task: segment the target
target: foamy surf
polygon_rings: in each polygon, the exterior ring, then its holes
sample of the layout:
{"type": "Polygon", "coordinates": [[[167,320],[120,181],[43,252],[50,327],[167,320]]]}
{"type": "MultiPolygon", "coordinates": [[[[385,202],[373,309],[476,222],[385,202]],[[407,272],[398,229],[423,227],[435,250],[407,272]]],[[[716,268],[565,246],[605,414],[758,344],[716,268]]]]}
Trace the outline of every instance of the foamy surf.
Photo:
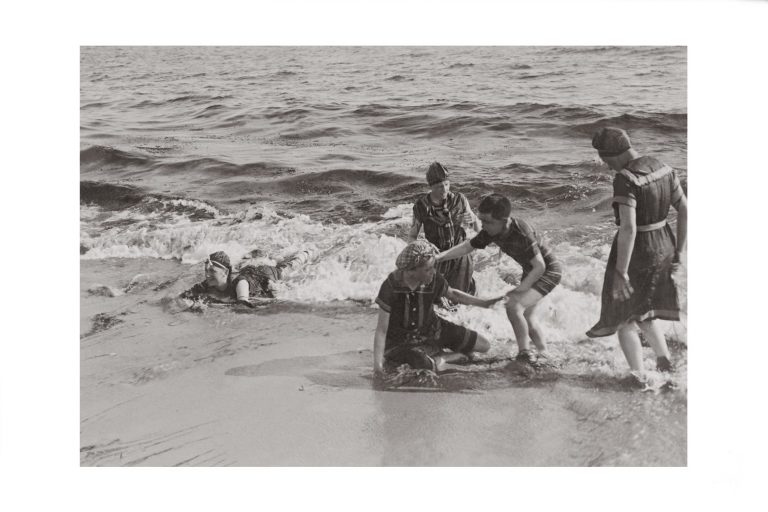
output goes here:
{"type": "MultiPolygon", "coordinates": [[[[381,221],[350,225],[318,222],[305,215],[287,216],[268,207],[252,207],[230,215],[216,210],[213,218],[192,221],[186,214],[163,210],[150,212],[107,211],[93,206],[83,206],[81,222],[92,227],[82,229],[81,244],[89,247],[82,259],[89,260],[112,258],[147,258],[174,259],[192,268],[214,251],[222,250],[228,253],[236,267],[256,263],[274,264],[286,257],[299,254],[301,261],[285,269],[282,281],[276,282],[276,297],[281,302],[320,304],[348,301],[375,308],[374,300],[384,279],[393,270],[396,257],[406,244],[403,237],[412,220],[412,205],[401,204],[388,210],[381,221]]],[[[616,335],[598,340],[589,340],[584,333],[599,319],[602,281],[610,245],[600,236],[588,243],[577,237],[577,242],[561,241],[551,245],[565,269],[562,282],[543,302],[539,313],[551,359],[574,365],[584,374],[599,379],[626,374],[616,335]]],[[[502,305],[487,309],[459,306],[453,311],[440,310],[440,316],[478,331],[492,342],[490,357],[504,357],[517,352],[513,331],[502,305]]],[[[482,297],[497,296],[512,290],[520,278],[520,266],[493,246],[474,252],[476,264],[475,278],[482,297]]],[[[688,346],[685,322],[662,322],[668,339],[683,350],[688,346]]],[[[546,236],[559,240],[570,237],[558,231],[549,231],[546,236]]],[[[684,373],[675,379],[678,387],[685,387],[684,373]]],[[[666,381],[658,377],[656,388],[660,389],[666,381]]],[[[649,354],[648,368],[656,367],[649,354]]],[[[682,285],[682,300],[685,305],[685,289],[682,285]]]]}

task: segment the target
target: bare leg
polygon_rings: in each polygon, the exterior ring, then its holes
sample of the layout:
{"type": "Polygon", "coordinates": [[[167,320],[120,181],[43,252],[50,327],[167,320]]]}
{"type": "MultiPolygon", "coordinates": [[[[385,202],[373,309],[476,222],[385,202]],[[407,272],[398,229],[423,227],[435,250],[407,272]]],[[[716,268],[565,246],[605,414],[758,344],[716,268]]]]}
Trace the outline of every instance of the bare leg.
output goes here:
{"type": "Polygon", "coordinates": [[[290,267],[294,268],[304,264],[308,261],[311,255],[309,251],[303,250],[296,253],[290,255],[276,264],[276,268],[281,271],[286,267],[290,267]]]}
{"type": "Polygon", "coordinates": [[[642,349],[639,337],[635,323],[633,323],[619,327],[618,334],[621,348],[632,371],[643,372],[644,370],[642,359],[642,349]]]}
{"type": "Polygon", "coordinates": [[[472,352],[488,352],[491,346],[489,341],[483,336],[478,333],[475,345],[472,352]]]}
{"type": "Polygon", "coordinates": [[[437,372],[442,371],[446,369],[448,364],[462,362],[467,361],[468,357],[464,354],[460,353],[445,353],[447,354],[442,354],[434,358],[436,364],[437,372]]]}
{"type": "Polygon", "coordinates": [[[542,353],[546,352],[547,348],[538,322],[537,315],[541,302],[538,302],[524,311],[524,316],[527,322],[531,339],[539,352],[542,353]]]}
{"type": "MultiPolygon", "coordinates": [[[[508,300],[506,308],[507,314],[514,332],[519,351],[528,350],[530,346],[529,337],[529,323],[526,317],[526,310],[533,307],[541,300],[542,296],[538,291],[531,289],[524,292],[519,292],[513,291],[507,294],[508,300]]],[[[539,334],[539,342],[543,342],[539,334]]]]}
{"type": "Polygon", "coordinates": [[[524,316],[524,309],[517,301],[513,302],[511,299],[507,306],[506,310],[508,318],[512,326],[519,352],[529,349],[530,345],[528,337],[529,337],[528,323],[524,316]]]}
{"type": "Polygon", "coordinates": [[[650,321],[639,322],[639,326],[654,351],[655,355],[658,357],[663,357],[670,358],[670,353],[666,341],[659,324],[656,320],[650,320],[650,321]]]}
{"type": "MultiPolygon", "coordinates": [[[[435,360],[438,371],[443,371],[449,367],[450,363],[464,362],[471,357],[471,354],[465,354],[457,352],[451,352],[453,353],[442,354],[436,357],[435,360]]],[[[484,337],[478,333],[473,352],[487,352],[490,348],[490,342],[484,337]]]]}

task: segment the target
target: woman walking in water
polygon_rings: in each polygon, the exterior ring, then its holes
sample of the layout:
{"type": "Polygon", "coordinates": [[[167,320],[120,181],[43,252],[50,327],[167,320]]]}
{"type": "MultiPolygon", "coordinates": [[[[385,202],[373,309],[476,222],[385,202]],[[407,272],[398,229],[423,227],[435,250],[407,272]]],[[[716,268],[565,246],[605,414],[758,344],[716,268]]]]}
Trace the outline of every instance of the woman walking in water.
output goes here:
{"type": "Polygon", "coordinates": [[[678,178],[673,169],[657,159],[649,156],[641,156],[632,148],[630,138],[624,130],[608,127],[600,130],[593,137],[592,144],[603,161],[615,171],[613,207],[619,229],[612,245],[607,265],[602,292],[600,321],[586,333],[591,337],[603,337],[617,332],[622,350],[633,372],[643,373],[642,349],[637,329],[639,327],[655,352],[658,371],[675,371],[666,342],[657,320],[676,321],[680,319],[678,293],[673,278],[687,239],[687,202],[678,178]],[[670,207],[677,209],[677,238],[666,220],[670,207]]]}

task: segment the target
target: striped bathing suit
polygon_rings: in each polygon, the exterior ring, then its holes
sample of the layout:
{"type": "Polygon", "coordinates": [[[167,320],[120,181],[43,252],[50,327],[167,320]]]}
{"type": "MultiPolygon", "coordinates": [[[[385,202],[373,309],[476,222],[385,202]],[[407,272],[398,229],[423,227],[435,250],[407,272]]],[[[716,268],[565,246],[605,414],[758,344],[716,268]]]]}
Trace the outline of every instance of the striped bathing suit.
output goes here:
{"type": "MultiPolygon", "coordinates": [[[[463,194],[450,192],[443,205],[433,205],[429,193],[420,197],[414,205],[413,210],[414,219],[423,225],[425,238],[441,251],[445,251],[466,240],[466,233],[462,225],[462,221],[465,214],[470,212],[467,199],[463,194]]],[[[471,294],[475,293],[475,283],[473,277],[474,264],[470,254],[459,258],[440,262],[437,266],[437,271],[445,277],[452,288],[471,294]]]]}

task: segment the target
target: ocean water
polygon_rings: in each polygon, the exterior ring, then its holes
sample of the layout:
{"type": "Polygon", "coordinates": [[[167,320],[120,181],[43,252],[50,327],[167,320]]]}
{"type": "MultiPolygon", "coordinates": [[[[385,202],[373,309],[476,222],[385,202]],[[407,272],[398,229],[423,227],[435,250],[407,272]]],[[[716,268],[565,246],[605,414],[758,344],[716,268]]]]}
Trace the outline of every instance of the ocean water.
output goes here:
{"type": "MultiPolygon", "coordinates": [[[[589,141],[596,128],[608,124],[627,129],[640,153],[655,155],[676,168],[687,190],[687,56],[685,47],[85,47],[81,49],[80,163],[81,259],[136,258],[178,261],[176,275],[156,279],[179,278],[186,285],[200,279],[202,258],[216,250],[226,250],[235,262],[259,248],[265,261],[275,261],[299,250],[310,250],[310,260],[288,272],[278,288],[278,298],[293,302],[323,304],[354,300],[355,307],[369,307],[403,246],[414,200],[428,189],[423,176],[429,163],[438,160],[448,168],[453,190],[465,193],[475,208],[483,195],[498,191],[513,200],[515,214],[529,221],[546,239],[566,268],[562,283],[546,300],[543,323],[556,355],[584,363],[584,371],[615,372],[616,363],[584,343],[584,332],[597,321],[603,273],[615,227],[610,203],[612,174],[596,157],[589,141]]],[[[493,247],[475,253],[481,296],[509,289],[521,273],[514,262],[493,247]]],[[[481,310],[462,307],[448,316],[488,335],[500,352],[513,335],[501,309],[481,310]]],[[[687,347],[685,322],[664,325],[677,347],[687,347]]],[[[97,283],[120,290],[137,277],[125,275],[120,283],[97,283]]],[[[595,342],[598,348],[617,345],[614,337],[595,342]]],[[[685,274],[681,278],[682,301],[686,304],[685,274]]]]}

